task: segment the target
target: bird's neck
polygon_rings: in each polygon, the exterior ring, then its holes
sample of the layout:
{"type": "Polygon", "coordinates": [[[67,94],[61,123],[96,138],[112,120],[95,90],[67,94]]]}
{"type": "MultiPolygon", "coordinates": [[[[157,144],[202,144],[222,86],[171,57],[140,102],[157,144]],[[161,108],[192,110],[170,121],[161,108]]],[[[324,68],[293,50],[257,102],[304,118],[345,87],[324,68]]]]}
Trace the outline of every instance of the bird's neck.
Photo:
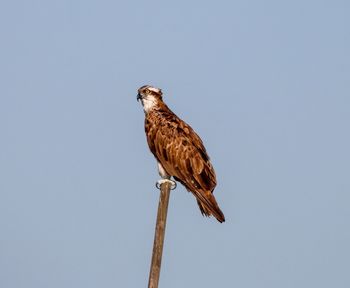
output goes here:
{"type": "Polygon", "coordinates": [[[150,113],[165,110],[169,110],[165,103],[160,100],[156,99],[143,99],[143,109],[146,115],[150,113]]]}

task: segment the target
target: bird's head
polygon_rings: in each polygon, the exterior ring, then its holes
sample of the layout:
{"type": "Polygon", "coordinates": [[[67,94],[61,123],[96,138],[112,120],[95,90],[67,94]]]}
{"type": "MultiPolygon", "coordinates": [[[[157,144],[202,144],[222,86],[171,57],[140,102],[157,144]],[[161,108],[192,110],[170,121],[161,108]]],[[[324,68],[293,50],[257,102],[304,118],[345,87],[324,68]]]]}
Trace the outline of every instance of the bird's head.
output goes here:
{"type": "Polygon", "coordinates": [[[137,97],[137,101],[141,100],[144,110],[146,113],[148,112],[156,106],[159,101],[162,101],[162,93],[161,89],[153,87],[149,85],[146,85],[139,88],[138,91],[137,97]]]}

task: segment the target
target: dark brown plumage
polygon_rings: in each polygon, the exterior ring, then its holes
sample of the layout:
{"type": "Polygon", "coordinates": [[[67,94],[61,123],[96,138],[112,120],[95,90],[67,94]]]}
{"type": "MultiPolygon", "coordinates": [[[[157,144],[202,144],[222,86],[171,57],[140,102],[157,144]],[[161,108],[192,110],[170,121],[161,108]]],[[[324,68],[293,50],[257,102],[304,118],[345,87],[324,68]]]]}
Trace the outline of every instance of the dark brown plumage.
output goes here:
{"type": "Polygon", "coordinates": [[[169,176],[173,176],[175,180],[183,184],[196,198],[200,209],[203,215],[208,216],[212,215],[220,222],[224,222],[225,218],[216,201],[213,192],[216,185],[216,175],[205,148],[202,141],[192,128],[172,112],[162,100],[162,93],[160,89],[149,86],[144,86],[139,89],[138,99],[141,99],[145,113],[145,130],[148,144],[151,151],[155,157],[169,176]]]}

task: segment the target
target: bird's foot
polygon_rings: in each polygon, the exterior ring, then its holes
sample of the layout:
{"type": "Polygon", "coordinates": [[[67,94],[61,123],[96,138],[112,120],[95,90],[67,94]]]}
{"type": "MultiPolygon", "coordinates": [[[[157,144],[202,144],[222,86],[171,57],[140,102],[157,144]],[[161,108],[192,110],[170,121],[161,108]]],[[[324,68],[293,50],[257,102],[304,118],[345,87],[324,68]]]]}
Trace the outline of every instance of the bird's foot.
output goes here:
{"type": "Polygon", "coordinates": [[[169,183],[170,185],[170,189],[172,190],[176,189],[177,185],[177,184],[174,180],[166,179],[161,179],[157,181],[156,184],[157,189],[160,189],[161,185],[165,183],[169,183]]]}

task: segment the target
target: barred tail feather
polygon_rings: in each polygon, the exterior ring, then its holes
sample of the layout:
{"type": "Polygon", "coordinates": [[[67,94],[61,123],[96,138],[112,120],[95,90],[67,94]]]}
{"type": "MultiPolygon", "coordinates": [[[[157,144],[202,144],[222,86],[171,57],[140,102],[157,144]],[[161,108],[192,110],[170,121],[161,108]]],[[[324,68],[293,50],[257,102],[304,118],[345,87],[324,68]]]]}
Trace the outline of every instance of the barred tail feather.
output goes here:
{"type": "Polygon", "coordinates": [[[223,213],[219,207],[216,201],[214,196],[209,192],[211,194],[207,194],[206,197],[199,193],[196,193],[195,196],[196,196],[199,207],[202,214],[208,217],[212,215],[217,219],[220,223],[225,222],[225,217],[223,213]]]}

